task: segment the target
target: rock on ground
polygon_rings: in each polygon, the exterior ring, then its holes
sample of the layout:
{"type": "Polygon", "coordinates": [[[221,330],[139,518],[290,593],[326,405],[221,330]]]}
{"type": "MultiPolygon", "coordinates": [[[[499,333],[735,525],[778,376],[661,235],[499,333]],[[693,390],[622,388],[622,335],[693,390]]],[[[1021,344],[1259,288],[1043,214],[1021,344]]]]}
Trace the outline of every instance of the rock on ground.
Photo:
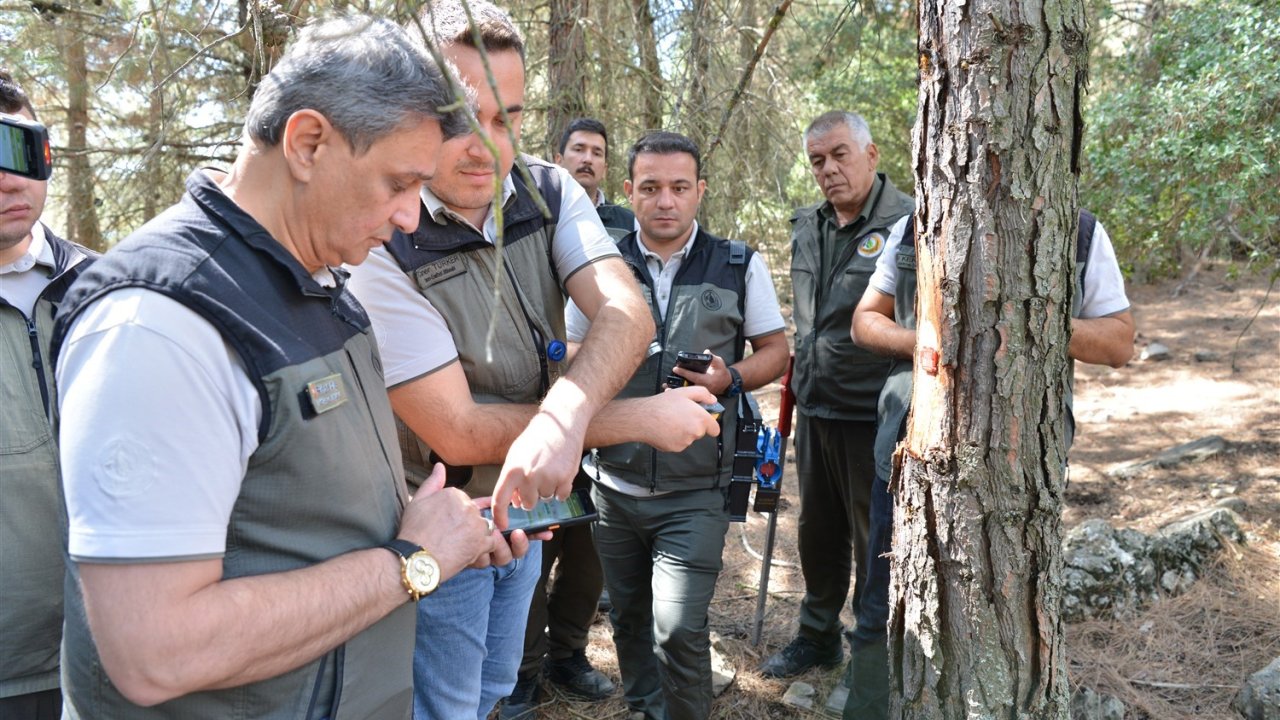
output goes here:
{"type": "Polygon", "coordinates": [[[1073,693],[1071,703],[1071,720],[1124,720],[1125,714],[1125,707],[1121,701],[1114,697],[1098,693],[1088,688],[1080,688],[1073,693]]]}
{"type": "Polygon", "coordinates": [[[1091,519],[1069,531],[1064,541],[1064,584],[1063,617],[1070,622],[1099,617],[1113,617],[1157,597],[1160,590],[1173,595],[1184,592],[1199,575],[1201,567],[1227,542],[1242,543],[1246,539],[1241,529],[1242,520],[1231,508],[1213,507],[1173,521],[1150,536],[1131,529],[1114,529],[1105,520],[1091,519]]]}
{"type": "Polygon", "coordinates": [[[1246,720],[1280,720],[1280,656],[1267,666],[1250,677],[1232,702],[1232,708],[1238,715],[1246,720]]]}

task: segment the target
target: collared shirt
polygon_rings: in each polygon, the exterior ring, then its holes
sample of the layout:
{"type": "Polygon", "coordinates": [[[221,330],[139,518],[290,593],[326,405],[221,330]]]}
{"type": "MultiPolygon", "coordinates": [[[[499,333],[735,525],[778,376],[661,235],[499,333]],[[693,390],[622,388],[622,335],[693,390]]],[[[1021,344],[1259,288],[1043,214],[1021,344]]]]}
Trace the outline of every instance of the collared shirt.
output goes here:
{"type": "Polygon", "coordinates": [[[56,263],[52,248],[46,239],[44,229],[38,220],[31,229],[32,238],[24,254],[9,264],[0,265],[0,298],[30,317],[38,297],[51,280],[56,263]]]}
{"type": "MultiPolygon", "coordinates": [[[[466,218],[449,208],[424,184],[420,192],[420,196],[429,215],[438,225],[445,225],[450,219],[480,232],[490,244],[496,244],[497,230],[493,201],[489,204],[483,224],[483,228],[478,228],[466,218]]],[[[502,207],[505,211],[515,196],[515,186],[510,171],[502,181],[502,207]]],[[[518,172],[513,168],[511,172],[518,172]]]]}
{"type": "Polygon", "coordinates": [[[842,245],[855,240],[860,237],[876,205],[876,200],[883,188],[883,182],[877,173],[859,214],[853,221],[841,226],[834,208],[829,201],[823,204],[817,212],[822,221],[819,225],[821,231],[819,244],[821,268],[821,277],[824,281],[823,285],[827,286],[833,263],[840,253],[842,245]]]}
{"type": "MultiPolygon", "coordinates": [[[[757,252],[752,254],[745,276],[746,285],[745,316],[743,324],[744,337],[750,339],[776,332],[784,327],[770,272],[761,254],[757,252]]],[[[688,241],[664,263],[660,257],[646,246],[641,236],[637,233],[637,245],[645,256],[647,270],[654,285],[654,295],[661,318],[665,321],[669,301],[674,281],[697,236],[699,228],[695,221],[688,241]]],[[[571,302],[566,306],[566,332],[570,341],[581,342],[585,337],[591,323],[577,306],[571,302]]]]}

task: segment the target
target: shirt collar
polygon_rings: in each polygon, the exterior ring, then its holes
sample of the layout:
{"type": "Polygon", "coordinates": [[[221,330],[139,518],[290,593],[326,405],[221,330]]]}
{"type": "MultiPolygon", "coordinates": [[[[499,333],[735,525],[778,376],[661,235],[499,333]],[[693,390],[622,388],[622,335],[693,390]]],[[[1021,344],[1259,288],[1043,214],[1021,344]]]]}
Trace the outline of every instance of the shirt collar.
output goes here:
{"type": "Polygon", "coordinates": [[[31,240],[24,255],[18,258],[11,263],[0,266],[0,274],[22,273],[30,270],[38,264],[46,266],[51,269],[56,269],[56,262],[51,245],[47,241],[42,223],[38,220],[31,229],[31,240]]]}
{"type": "Polygon", "coordinates": [[[828,199],[819,209],[821,215],[839,229],[846,227],[860,227],[869,220],[874,209],[873,201],[878,195],[883,182],[880,174],[876,173],[866,199],[858,216],[849,223],[843,226],[840,225],[834,208],[828,199]]]}
{"type": "MultiPolygon", "coordinates": [[[[438,224],[444,225],[450,219],[471,227],[470,222],[457,213],[451,210],[424,184],[420,192],[420,196],[429,215],[438,224]]],[[[502,207],[506,209],[514,198],[516,193],[514,181],[510,171],[503,179],[502,187],[503,193],[502,207]]],[[[486,215],[486,223],[492,215],[492,201],[486,215]]],[[[473,228],[479,231],[483,233],[482,228],[473,228]]]]}
{"type": "MultiPolygon", "coordinates": [[[[679,250],[672,254],[668,262],[677,259],[682,259],[687,256],[693,245],[699,233],[699,227],[696,219],[693,223],[688,241],[679,250]]],[[[637,231],[636,236],[637,245],[642,254],[648,259],[654,259],[662,262],[660,256],[656,253],[649,249],[645,243],[641,234],[637,231]]]]}

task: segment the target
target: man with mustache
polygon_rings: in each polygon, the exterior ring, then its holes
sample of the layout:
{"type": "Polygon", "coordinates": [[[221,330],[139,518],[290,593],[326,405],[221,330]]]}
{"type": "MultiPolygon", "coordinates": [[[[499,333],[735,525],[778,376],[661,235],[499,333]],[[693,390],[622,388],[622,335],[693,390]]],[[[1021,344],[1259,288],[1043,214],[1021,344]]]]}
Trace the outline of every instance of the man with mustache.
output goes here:
{"type": "Polygon", "coordinates": [[[601,187],[605,181],[608,168],[608,140],[606,128],[602,122],[593,118],[579,118],[572,121],[566,128],[561,138],[559,151],[554,158],[555,163],[569,170],[595,204],[600,218],[606,229],[616,241],[635,229],[635,217],[632,211],[609,202],[601,187]]]}

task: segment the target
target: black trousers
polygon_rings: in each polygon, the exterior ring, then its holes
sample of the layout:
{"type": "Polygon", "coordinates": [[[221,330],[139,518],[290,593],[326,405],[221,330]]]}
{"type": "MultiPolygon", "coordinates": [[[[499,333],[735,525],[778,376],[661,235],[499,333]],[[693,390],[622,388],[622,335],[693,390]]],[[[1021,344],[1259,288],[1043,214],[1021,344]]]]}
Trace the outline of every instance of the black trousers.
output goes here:
{"type": "Polygon", "coordinates": [[[874,421],[841,421],[811,417],[799,411],[795,444],[800,494],[800,514],[798,526],[799,551],[806,592],[801,604],[799,635],[827,646],[840,643],[840,613],[848,596],[852,576],[854,588],[852,606],[856,611],[866,579],[865,559],[868,551],[871,490],[875,475],[874,448],[876,425],[874,421]]]}

